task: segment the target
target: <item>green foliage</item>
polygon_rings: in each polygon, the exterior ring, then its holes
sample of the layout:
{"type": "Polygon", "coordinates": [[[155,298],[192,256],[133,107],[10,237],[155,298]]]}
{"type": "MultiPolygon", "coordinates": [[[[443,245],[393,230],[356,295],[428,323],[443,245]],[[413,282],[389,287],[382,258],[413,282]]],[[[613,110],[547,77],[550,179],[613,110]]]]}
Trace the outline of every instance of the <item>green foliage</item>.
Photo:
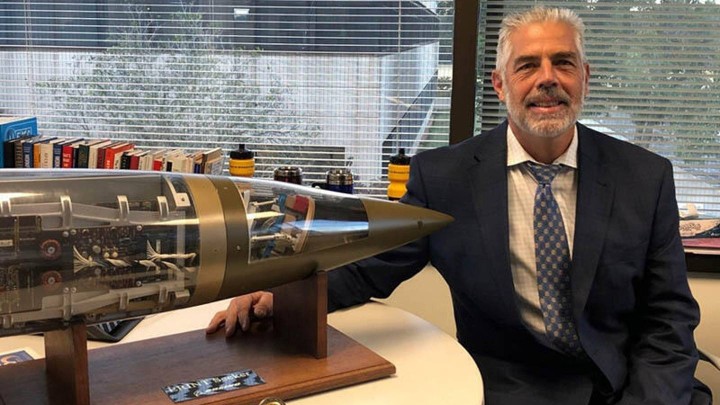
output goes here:
{"type": "MultiPolygon", "coordinates": [[[[657,151],[678,162],[701,167],[704,161],[717,162],[720,157],[720,129],[717,124],[717,118],[720,114],[720,56],[717,52],[717,35],[712,33],[720,24],[720,7],[713,2],[680,0],[647,1],[619,2],[597,1],[588,6],[592,14],[604,13],[608,17],[589,24],[587,36],[589,41],[598,37],[588,49],[591,66],[593,88],[587,110],[588,115],[616,123],[627,121],[625,136],[638,145],[657,151]],[[601,20],[612,21],[612,25],[623,26],[623,30],[611,29],[601,20]],[[593,69],[593,58],[606,62],[593,69]],[[687,16],[678,19],[677,12],[681,12],[687,16]]],[[[717,176],[720,166],[707,168],[717,176]]]]}
{"type": "Polygon", "coordinates": [[[173,14],[161,25],[143,6],[128,4],[126,9],[133,17],[128,25],[121,27],[107,38],[112,45],[103,52],[77,54],[71,76],[52,79],[37,84],[38,102],[50,118],[81,135],[135,140],[140,145],[166,147],[203,148],[227,144],[230,149],[238,143],[302,144],[317,136],[317,128],[305,122],[301,114],[289,107],[288,94],[268,67],[261,71],[258,54],[250,51],[234,50],[223,44],[220,32],[205,21],[202,14],[192,11],[191,6],[173,14]],[[302,142],[296,139],[297,133],[303,133],[302,142]]]}

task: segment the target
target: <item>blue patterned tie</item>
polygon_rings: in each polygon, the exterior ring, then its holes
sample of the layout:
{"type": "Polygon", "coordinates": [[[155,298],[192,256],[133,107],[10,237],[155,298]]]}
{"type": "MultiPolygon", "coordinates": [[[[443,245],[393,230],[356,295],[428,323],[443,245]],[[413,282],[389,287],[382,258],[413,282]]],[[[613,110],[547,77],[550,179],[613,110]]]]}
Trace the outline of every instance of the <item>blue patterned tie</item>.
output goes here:
{"type": "Polygon", "coordinates": [[[534,232],[538,288],[541,308],[543,315],[547,336],[554,346],[566,353],[575,356],[581,356],[583,352],[572,316],[572,295],[570,281],[570,274],[571,262],[567,240],[562,217],[557,202],[552,194],[551,184],[553,179],[561,169],[561,165],[542,165],[526,161],[526,165],[538,183],[534,204],[534,232]]]}

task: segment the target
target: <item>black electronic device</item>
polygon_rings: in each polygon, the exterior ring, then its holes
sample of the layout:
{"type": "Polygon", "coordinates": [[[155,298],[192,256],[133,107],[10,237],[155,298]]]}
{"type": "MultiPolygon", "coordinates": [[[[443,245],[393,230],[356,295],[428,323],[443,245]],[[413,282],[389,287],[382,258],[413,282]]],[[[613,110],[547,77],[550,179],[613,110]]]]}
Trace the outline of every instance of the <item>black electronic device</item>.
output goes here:
{"type": "Polygon", "coordinates": [[[134,327],[138,325],[143,318],[135,318],[126,320],[106,322],[87,326],[87,336],[89,340],[114,343],[123,339],[134,327]]]}

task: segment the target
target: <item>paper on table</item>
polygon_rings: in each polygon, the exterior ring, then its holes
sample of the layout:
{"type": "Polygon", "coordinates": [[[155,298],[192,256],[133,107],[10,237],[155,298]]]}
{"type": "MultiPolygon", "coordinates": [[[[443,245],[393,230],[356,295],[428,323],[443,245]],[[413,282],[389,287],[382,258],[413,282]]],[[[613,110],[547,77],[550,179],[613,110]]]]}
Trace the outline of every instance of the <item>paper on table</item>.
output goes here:
{"type": "Polygon", "coordinates": [[[15,350],[5,352],[0,354],[0,366],[3,366],[33,360],[40,357],[36,352],[29,348],[20,348],[15,350]]]}

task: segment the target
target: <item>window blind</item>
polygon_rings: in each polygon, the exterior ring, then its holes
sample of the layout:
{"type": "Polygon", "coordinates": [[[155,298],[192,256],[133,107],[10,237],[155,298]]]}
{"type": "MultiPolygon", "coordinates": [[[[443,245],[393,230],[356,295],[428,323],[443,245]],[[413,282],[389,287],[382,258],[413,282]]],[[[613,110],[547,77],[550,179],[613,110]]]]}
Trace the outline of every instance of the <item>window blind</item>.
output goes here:
{"type": "Polygon", "coordinates": [[[182,148],[187,150],[222,147],[226,153],[243,143],[256,154],[256,177],[272,178],[273,168],[290,165],[302,168],[306,184],[321,179],[330,168],[349,167],[354,175],[357,194],[385,195],[387,160],[402,147],[410,154],[448,143],[453,1],[351,0],[307,1],[303,0],[87,1],[24,1],[0,2],[0,116],[36,116],[41,134],[131,141],[146,148],[182,148]]]}
{"type": "MultiPolygon", "coordinates": [[[[546,5],[572,8],[582,17],[586,25],[586,49],[591,71],[589,95],[580,121],[590,127],[656,152],[670,159],[674,165],[678,201],[682,209],[689,203],[696,204],[702,214],[720,217],[720,1],[686,0],[624,1],[567,1],[541,2],[546,5]]],[[[488,1],[483,11],[487,27],[483,52],[479,53],[478,63],[481,73],[477,109],[478,127],[488,130],[502,121],[506,114],[493,91],[490,76],[494,63],[497,34],[502,17],[510,12],[531,7],[538,2],[526,0],[488,1]]]]}

